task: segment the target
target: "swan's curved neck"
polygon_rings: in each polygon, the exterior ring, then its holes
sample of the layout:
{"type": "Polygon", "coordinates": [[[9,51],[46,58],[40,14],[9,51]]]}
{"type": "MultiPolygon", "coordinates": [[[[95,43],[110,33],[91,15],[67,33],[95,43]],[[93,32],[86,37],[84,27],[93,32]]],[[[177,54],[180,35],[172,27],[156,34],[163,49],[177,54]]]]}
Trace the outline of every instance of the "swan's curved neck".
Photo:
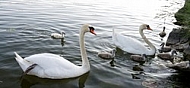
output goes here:
{"type": "Polygon", "coordinates": [[[143,32],[143,29],[139,28],[139,32],[142,38],[149,46],[151,48],[149,53],[150,55],[154,55],[156,51],[156,49],[154,45],[147,39],[143,32]]]}
{"type": "Polygon", "coordinates": [[[87,57],[85,46],[85,42],[84,35],[85,33],[82,29],[80,32],[79,42],[80,44],[80,49],[82,60],[82,67],[89,69],[90,69],[90,65],[87,57]]]}

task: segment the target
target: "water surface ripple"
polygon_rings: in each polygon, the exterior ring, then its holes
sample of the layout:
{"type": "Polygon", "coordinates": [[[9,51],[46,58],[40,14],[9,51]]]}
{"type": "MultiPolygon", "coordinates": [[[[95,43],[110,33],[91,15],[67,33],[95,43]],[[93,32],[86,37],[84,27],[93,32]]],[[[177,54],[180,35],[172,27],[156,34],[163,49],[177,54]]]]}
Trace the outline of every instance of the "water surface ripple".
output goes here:
{"type": "MultiPolygon", "coordinates": [[[[152,79],[156,81],[156,86],[161,88],[166,87],[170,87],[179,84],[174,84],[170,78],[173,73],[168,69],[162,66],[163,61],[156,58],[151,58],[151,61],[141,66],[145,70],[145,74],[140,74],[132,70],[132,66],[137,65],[137,63],[129,59],[130,54],[128,54],[117,48],[116,57],[113,62],[111,61],[100,59],[97,55],[98,52],[104,50],[111,50],[116,47],[113,44],[111,37],[112,33],[112,29],[122,34],[136,38],[144,43],[141,39],[138,33],[138,28],[140,24],[145,23],[149,24],[154,31],[145,31],[146,35],[153,44],[158,48],[162,42],[158,34],[162,29],[164,21],[165,19],[166,32],[169,33],[176,26],[171,23],[175,21],[174,14],[177,10],[183,6],[185,0],[121,0],[117,1],[111,0],[106,1],[98,0],[0,0],[0,76],[0,86],[3,88],[30,88],[58,88],[62,87],[69,88],[83,87],[90,88],[143,88],[142,82],[148,79],[152,79]],[[15,51],[23,57],[25,57],[39,53],[52,53],[63,56],[65,58],[78,65],[81,65],[81,58],[78,40],[79,34],[79,29],[83,23],[89,23],[95,27],[96,29],[97,36],[86,34],[86,43],[87,52],[91,65],[91,71],[88,73],[78,78],[61,80],[56,80],[42,79],[32,76],[24,76],[22,81],[20,78],[22,74],[22,70],[14,59],[14,53],[15,51]],[[61,40],[51,39],[50,34],[54,32],[59,33],[63,31],[67,34],[63,44],[61,40]],[[133,79],[134,74],[138,74],[139,79],[133,79]]],[[[166,41],[167,37],[165,37],[163,41],[166,41]]]]}

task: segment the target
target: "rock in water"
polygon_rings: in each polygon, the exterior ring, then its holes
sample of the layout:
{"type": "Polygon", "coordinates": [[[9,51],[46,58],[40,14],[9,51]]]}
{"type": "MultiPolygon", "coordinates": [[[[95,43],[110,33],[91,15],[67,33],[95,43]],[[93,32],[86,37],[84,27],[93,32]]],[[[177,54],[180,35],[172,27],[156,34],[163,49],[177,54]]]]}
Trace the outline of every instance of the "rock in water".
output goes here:
{"type": "Polygon", "coordinates": [[[184,43],[188,42],[188,38],[184,37],[184,36],[186,32],[187,31],[182,28],[178,29],[173,28],[175,29],[171,30],[173,31],[171,32],[170,33],[167,40],[166,45],[166,46],[178,44],[176,43],[184,43]]]}

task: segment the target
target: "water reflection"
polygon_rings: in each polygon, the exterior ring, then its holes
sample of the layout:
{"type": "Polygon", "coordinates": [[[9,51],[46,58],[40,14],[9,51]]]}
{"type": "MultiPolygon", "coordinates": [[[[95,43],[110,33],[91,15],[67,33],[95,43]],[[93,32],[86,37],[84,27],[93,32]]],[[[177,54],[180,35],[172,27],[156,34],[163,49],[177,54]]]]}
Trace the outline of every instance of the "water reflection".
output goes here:
{"type": "Polygon", "coordinates": [[[63,38],[61,40],[61,45],[64,46],[65,42],[63,38]]]}
{"type": "Polygon", "coordinates": [[[174,86],[172,87],[179,88],[189,88],[190,87],[189,80],[190,82],[190,77],[189,72],[181,72],[181,73],[173,75],[172,74],[169,78],[168,76],[168,79],[172,80],[167,83],[170,83],[174,86]]]}
{"type": "Polygon", "coordinates": [[[30,88],[35,85],[48,85],[52,84],[50,85],[55,84],[66,84],[71,81],[73,81],[77,79],[78,79],[78,88],[84,88],[85,87],[85,83],[88,77],[90,72],[87,73],[86,73],[83,75],[75,78],[63,79],[57,80],[49,79],[45,79],[34,76],[28,75],[24,75],[21,80],[21,85],[20,83],[21,88],[30,88]]]}
{"type": "MultiPolygon", "coordinates": [[[[162,39],[164,40],[160,42],[159,31],[160,33],[165,25],[167,34],[175,27],[172,22],[176,20],[173,16],[176,11],[181,8],[185,0],[121,0],[117,1],[111,0],[76,0],[30,0],[32,1],[24,0],[0,0],[0,34],[1,33],[0,50],[2,58],[0,60],[1,69],[6,69],[1,71],[0,87],[5,88],[18,88],[18,86],[12,85],[17,79],[16,78],[20,73],[20,69],[17,63],[15,62],[13,52],[16,51],[23,54],[25,57],[32,54],[37,53],[44,53],[49,52],[57,54],[61,54],[63,57],[67,58],[74,63],[80,64],[80,50],[78,40],[78,28],[81,24],[86,23],[90,23],[97,26],[97,32],[101,34],[94,39],[87,35],[86,45],[87,47],[87,52],[90,57],[91,65],[91,72],[93,72],[92,76],[88,77],[88,82],[84,83],[91,88],[126,88],[126,86],[130,88],[141,88],[142,86],[139,80],[135,80],[131,78],[132,66],[137,63],[129,59],[130,55],[117,48],[116,56],[115,59],[110,60],[107,62],[101,60],[96,56],[94,55],[94,51],[102,50],[106,48],[111,49],[113,47],[111,39],[112,32],[112,28],[116,29],[117,31],[135,38],[140,39],[138,32],[136,31],[139,24],[143,23],[147,23],[151,25],[154,29],[153,33],[146,32],[147,36],[156,47],[160,47],[160,43],[165,41],[168,35],[162,39]],[[50,33],[55,32],[60,32],[64,30],[67,34],[66,39],[66,43],[62,40],[56,40],[50,39],[50,33]],[[60,49],[60,45],[65,46],[60,49]],[[166,19],[164,26],[164,19],[166,19]],[[151,4],[147,5],[147,2],[151,4]],[[103,66],[106,64],[109,66],[103,66]],[[15,71],[18,73],[13,73],[15,71]]],[[[78,78],[69,80],[53,80],[41,79],[34,77],[28,77],[28,76],[22,80],[22,87],[27,87],[44,88],[48,87],[41,87],[47,84],[53,88],[58,87],[67,86],[66,88],[72,88],[73,85],[77,86],[78,78]],[[64,81],[70,81],[69,83],[64,81]],[[48,83],[44,82],[48,81],[48,83]],[[57,85],[50,85],[55,84],[57,85]]],[[[154,77],[160,80],[164,76],[159,74],[169,72],[161,66],[165,61],[153,57],[146,63],[142,66],[146,73],[146,75],[142,74],[133,74],[134,78],[148,78],[154,77]]],[[[20,85],[20,83],[16,83],[16,85],[20,85]]],[[[80,84],[79,87],[83,87],[80,84]]],[[[172,74],[166,75],[168,76],[172,74]]],[[[81,82],[85,81],[78,81],[81,82]]]]}

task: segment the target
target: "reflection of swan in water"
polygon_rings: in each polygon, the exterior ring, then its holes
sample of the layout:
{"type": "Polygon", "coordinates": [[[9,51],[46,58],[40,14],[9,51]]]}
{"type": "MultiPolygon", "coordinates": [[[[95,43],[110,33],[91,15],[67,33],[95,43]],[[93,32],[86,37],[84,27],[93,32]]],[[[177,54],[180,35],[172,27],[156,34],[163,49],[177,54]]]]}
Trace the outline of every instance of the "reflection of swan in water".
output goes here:
{"type": "Polygon", "coordinates": [[[113,29],[113,33],[112,38],[114,44],[118,47],[124,51],[125,51],[132,54],[142,54],[151,55],[151,56],[155,54],[156,50],[155,46],[147,39],[143,32],[143,30],[148,29],[148,30],[152,30],[149,25],[145,24],[142,24],[139,28],[139,32],[143,40],[148,44],[150,48],[145,47],[144,44],[143,44],[139,41],[133,38],[119,34],[120,33],[115,33],[113,29]]]}
{"type": "MultiPolygon", "coordinates": [[[[75,78],[63,79],[54,80],[50,79],[45,79],[34,76],[28,75],[24,75],[21,80],[21,85],[20,83],[21,88],[32,88],[32,86],[36,85],[40,85],[42,87],[47,86],[51,84],[60,84],[60,85],[61,87],[65,87],[63,86],[66,84],[71,81],[72,82],[74,80],[78,79],[78,88],[83,88],[85,87],[85,83],[87,79],[90,72],[88,72],[80,76],[75,78]],[[61,84],[65,84],[64,85],[61,85],[61,84]]],[[[68,85],[65,86],[68,87],[68,85]]],[[[72,85],[70,86],[71,88],[72,86],[72,85]]],[[[72,84],[74,85],[76,84],[72,84]]]]}
{"type": "Polygon", "coordinates": [[[64,39],[61,39],[61,44],[63,47],[65,42],[64,39]]]}

